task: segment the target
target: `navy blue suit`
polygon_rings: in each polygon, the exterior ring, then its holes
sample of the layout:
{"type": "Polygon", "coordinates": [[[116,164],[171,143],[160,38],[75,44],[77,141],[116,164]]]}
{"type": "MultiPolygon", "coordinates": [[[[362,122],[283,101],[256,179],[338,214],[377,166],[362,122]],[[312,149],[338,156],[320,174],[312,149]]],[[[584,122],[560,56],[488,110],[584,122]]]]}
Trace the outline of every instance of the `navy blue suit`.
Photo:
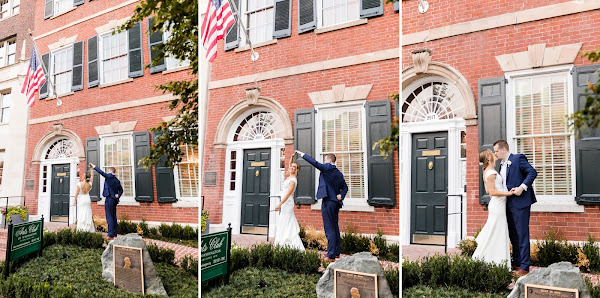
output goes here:
{"type": "Polygon", "coordinates": [[[341,254],[341,239],[338,222],[339,216],[339,210],[343,204],[343,200],[347,194],[348,188],[343,175],[335,165],[329,163],[321,164],[305,153],[303,158],[321,172],[319,178],[319,183],[316,195],[317,199],[322,199],[322,205],[321,209],[325,233],[326,237],[328,241],[326,257],[333,259],[341,254]],[[337,199],[337,194],[341,195],[342,200],[337,199]]]}
{"type": "Polygon", "coordinates": [[[537,172],[529,163],[524,154],[510,154],[508,160],[506,175],[506,185],[508,190],[519,187],[522,183],[527,186],[527,191],[525,191],[519,196],[514,195],[507,198],[507,205],[506,209],[510,240],[513,246],[512,266],[517,266],[524,270],[529,271],[530,261],[530,244],[529,225],[531,205],[537,201],[535,195],[532,185],[534,180],[537,176],[537,172]]]}
{"type": "Polygon", "coordinates": [[[110,173],[106,173],[96,166],[94,169],[101,175],[105,178],[102,196],[106,197],[105,198],[105,210],[106,218],[108,226],[108,237],[117,237],[117,228],[118,226],[116,212],[116,207],[123,193],[123,189],[119,180],[114,174],[110,173]]]}

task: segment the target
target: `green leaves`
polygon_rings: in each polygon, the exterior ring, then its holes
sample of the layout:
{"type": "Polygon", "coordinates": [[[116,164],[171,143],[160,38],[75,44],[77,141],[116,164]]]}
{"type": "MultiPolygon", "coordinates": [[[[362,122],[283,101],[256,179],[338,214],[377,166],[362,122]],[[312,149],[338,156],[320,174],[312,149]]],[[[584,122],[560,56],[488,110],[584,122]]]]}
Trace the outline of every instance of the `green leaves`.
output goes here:
{"type": "MultiPolygon", "coordinates": [[[[586,101],[584,106],[581,110],[577,111],[572,114],[567,116],[568,125],[577,129],[578,131],[586,128],[596,129],[600,124],[600,79],[595,82],[588,82],[588,86],[585,97],[586,101]]],[[[587,57],[588,60],[593,63],[600,60],[600,49],[595,52],[584,53],[582,57],[587,57]]],[[[596,71],[596,75],[598,75],[600,71],[596,71]]]]}
{"type": "MultiPolygon", "coordinates": [[[[376,150],[377,147],[379,147],[379,151],[381,155],[383,155],[387,160],[388,156],[399,149],[399,117],[394,117],[392,124],[391,132],[390,136],[380,140],[374,143],[372,147],[373,150],[376,150]]],[[[399,102],[399,94],[391,94],[389,99],[399,102]]]]}

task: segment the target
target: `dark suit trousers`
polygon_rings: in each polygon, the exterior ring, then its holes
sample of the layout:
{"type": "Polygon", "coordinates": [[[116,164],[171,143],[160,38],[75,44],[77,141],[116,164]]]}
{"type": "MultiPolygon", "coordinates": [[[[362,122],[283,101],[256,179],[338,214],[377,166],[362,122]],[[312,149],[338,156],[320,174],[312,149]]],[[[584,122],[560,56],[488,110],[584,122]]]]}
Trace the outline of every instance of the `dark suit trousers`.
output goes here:
{"type": "Polygon", "coordinates": [[[117,235],[117,224],[118,226],[117,219],[116,210],[117,202],[115,198],[106,198],[105,201],[105,210],[106,218],[108,226],[108,237],[116,237],[117,235]]]}
{"type": "Polygon", "coordinates": [[[530,238],[529,231],[530,211],[531,207],[521,209],[507,205],[507,219],[509,231],[509,237],[512,244],[512,250],[513,254],[512,261],[512,266],[517,266],[524,270],[529,271],[530,261],[530,238]]]}
{"type": "Polygon", "coordinates": [[[325,197],[322,201],[321,209],[325,233],[326,237],[328,241],[327,248],[327,253],[326,257],[333,259],[341,254],[341,239],[338,221],[339,217],[339,209],[342,207],[338,203],[330,200],[325,197]]]}

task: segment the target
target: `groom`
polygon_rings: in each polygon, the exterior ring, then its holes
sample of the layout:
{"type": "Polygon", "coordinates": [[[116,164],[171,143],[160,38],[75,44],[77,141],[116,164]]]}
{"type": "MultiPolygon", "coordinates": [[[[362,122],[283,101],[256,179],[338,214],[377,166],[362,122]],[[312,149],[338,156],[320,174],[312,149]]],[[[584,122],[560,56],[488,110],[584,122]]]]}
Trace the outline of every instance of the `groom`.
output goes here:
{"type": "Polygon", "coordinates": [[[309,163],[320,171],[319,183],[316,195],[318,199],[323,199],[321,209],[325,233],[326,237],[328,241],[325,261],[334,262],[335,258],[339,258],[341,253],[341,239],[338,222],[339,214],[339,209],[342,208],[344,198],[345,198],[348,188],[343,175],[337,168],[335,164],[337,157],[333,154],[327,154],[324,159],[324,165],[318,162],[308,155],[302,152],[296,150],[295,153],[299,154],[309,163]]]}
{"type": "Polygon", "coordinates": [[[511,154],[509,151],[509,144],[504,140],[498,140],[493,145],[494,151],[497,158],[501,160],[500,174],[503,179],[503,185],[506,191],[511,190],[515,190],[515,195],[508,197],[506,209],[510,240],[513,246],[512,269],[518,270],[516,274],[520,276],[527,274],[529,272],[530,260],[530,248],[529,225],[531,205],[537,201],[535,195],[532,185],[537,176],[537,172],[529,163],[524,154],[511,154]]]}
{"type": "Polygon", "coordinates": [[[119,200],[123,193],[123,189],[120,181],[115,175],[117,170],[113,167],[108,168],[109,173],[105,173],[99,168],[91,163],[90,162],[89,167],[97,171],[101,175],[105,178],[104,186],[102,195],[105,197],[105,211],[108,227],[108,240],[113,240],[117,235],[117,228],[116,207],[119,202],[119,200]]]}

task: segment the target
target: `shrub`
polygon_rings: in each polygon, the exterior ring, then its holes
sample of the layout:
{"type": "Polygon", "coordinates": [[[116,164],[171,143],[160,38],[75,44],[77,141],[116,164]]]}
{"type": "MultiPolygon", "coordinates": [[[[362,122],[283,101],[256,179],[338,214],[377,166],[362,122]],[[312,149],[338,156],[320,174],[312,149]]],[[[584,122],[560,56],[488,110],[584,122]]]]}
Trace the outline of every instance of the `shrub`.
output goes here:
{"type": "Polygon", "coordinates": [[[381,256],[387,256],[388,252],[389,252],[389,248],[387,244],[387,240],[383,237],[383,230],[382,230],[378,228],[376,236],[372,239],[372,241],[376,246],[378,250],[378,255],[381,256]]]}
{"type": "Polygon", "coordinates": [[[268,268],[272,266],[274,245],[268,244],[253,245],[250,250],[250,266],[260,268],[268,268]]]}
{"type": "Polygon", "coordinates": [[[358,234],[354,226],[350,223],[341,237],[341,250],[342,254],[353,254],[357,252],[367,252],[371,251],[371,246],[370,244],[372,240],[369,237],[358,234]]]}
{"type": "Polygon", "coordinates": [[[305,231],[305,241],[302,243],[306,242],[305,247],[306,248],[313,248],[322,250],[326,250],[327,248],[327,240],[324,231],[318,230],[312,226],[308,226],[305,231]]]}
{"type": "Polygon", "coordinates": [[[384,271],[384,274],[389,285],[391,290],[392,294],[398,295],[400,290],[399,283],[399,269],[395,268],[395,269],[384,271]]]}
{"type": "Polygon", "coordinates": [[[175,251],[171,249],[167,249],[165,248],[159,247],[153,244],[149,244],[151,245],[147,245],[147,249],[153,262],[160,262],[170,264],[174,264],[174,261],[175,251]]]}
{"type": "Polygon", "coordinates": [[[250,253],[248,249],[244,248],[238,248],[234,246],[233,246],[231,250],[230,263],[230,268],[229,268],[231,272],[247,267],[250,265],[250,253]]]}
{"type": "Polygon", "coordinates": [[[198,238],[198,234],[197,230],[190,226],[187,226],[183,228],[182,235],[182,239],[189,240],[197,240],[198,238]]]}
{"type": "Polygon", "coordinates": [[[138,222],[138,227],[141,229],[142,233],[142,235],[146,235],[150,234],[149,226],[148,225],[144,217],[143,219],[143,216],[139,224],[138,222]]]}
{"type": "Polygon", "coordinates": [[[254,245],[249,249],[232,246],[230,269],[232,272],[249,266],[263,269],[266,268],[276,268],[293,273],[314,274],[318,273],[318,268],[322,265],[318,253],[311,251],[302,251],[285,246],[275,246],[269,242],[264,244],[254,245]]]}
{"type": "Polygon", "coordinates": [[[403,288],[409,288],[420,284],[420,267],[418,262],[414,261],[404,260],[402,264],[402,284],[403,288]]]}
{"type": "Polygon", "coordinates": [[[186,255],[181,258],[180,262],[181,266],[184,271],[189,273],[197,278],[198,278],[198,259],[192,257],[187,255],[186,255]]]}
{"type": "Polygon", "coordinates": [[[149,229],[149,235],[152,235],[157,236],[158,234],[158,229],[155,227],[153,227],[149,229]]]}
{"type": "Polygon", "coordinates": [[[590,293],[591,297],[596,298],[600,298],[600,285],[598,285],[594,286],[591,281],[589,277],[585,277],[585,282],[590,293]]]}
{"type": "Polygon", "coordinates": [[[583,246],[582,250],[585,255],[589,261],[589,268],[588,266],[589,271],[599,272],[600,270],[600,256],[599,252],[598,247],[595,242],[595,237],[590,234],[588,234],[588,240],[583,246]]]}
{"type": "Polygon", "coordinates": [[[97,232],[108,232],[108,225],[106,220],[99,217],[100,216],[94,215],[93,218],[93,222],[97,232]]]}
{"type": "Polygon", "coordinates": [[[209,219],[209,211],[207,210],[202,210],[201,215],[201,231],[204,232],[206,227],[206,221],[210,220],[209,219]]]}
{"type": "MultiPolygon", "coordinates": [[[[475,251],[477,247],[477,242],[473,239],[467,239],[465,238],[460,241],[457,247],[461,250],[461,255],[471,257],[475,251]]],[[[473,238],[477,238],[477,237],[481,231],[481,226],[475,234],[473,238]]]]}
{"type": "Polygon", "coordinates": [[[399,244],[395,243],[390,245],[389,245],[387,249],[388,251],[386,257],[387,260],[398,263],[400,258],[400,251],[399,244]]]}
{"type": "Polygon", "coordinates": [[[544,238],[537,246],[538,250],[537,257],[539,266],[546,267],[554,263],[562,261],[567,261],[577,265],[578,261],[577,256],[578,256],[577,245],[573,244],[569,244],[566,240],[562,239],[560,232],[551,227],[549,231],[545,233],[544,238]]]}
{"type": "Polygon", "coordinates": [[[0,294],[4,297],[75,297],[73,290],[71,286],[57,285],[52,285],[46,282],[35,282],[27,277],[10,275],[7,280],[2,280],[0,288],[0,294]]]}
{"type": "Polygon", "coordinates": [[[57,234],[54,232],[48,231],[44,231],[43,240],[43,248],[56,244],[57,240],[57,234]]]}
{"type": "Polygon", "coordinates": [[[133,223],[125,218],[121,218],[123,219],[119,220],[117,229],[117,233],[121,235],[125,235],[131,233],[137,233],[137,224],[133,223]]]}

